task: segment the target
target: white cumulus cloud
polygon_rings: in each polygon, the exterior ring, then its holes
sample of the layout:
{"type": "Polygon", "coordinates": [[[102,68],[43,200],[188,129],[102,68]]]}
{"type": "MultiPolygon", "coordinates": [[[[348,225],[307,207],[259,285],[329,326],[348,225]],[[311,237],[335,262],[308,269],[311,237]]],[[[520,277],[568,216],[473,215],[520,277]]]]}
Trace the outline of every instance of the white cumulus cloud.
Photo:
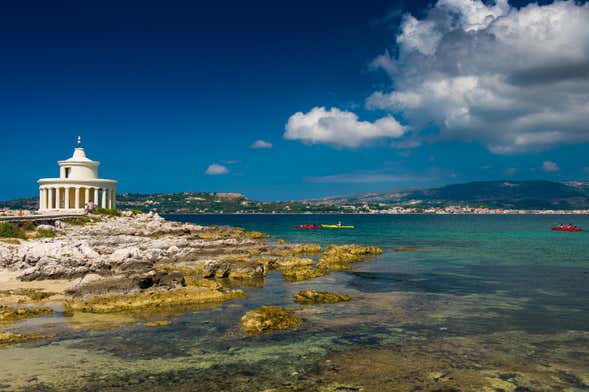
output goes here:
{"type": "Polygon", "coordinates": [[[334,108],[328,110],[324,107],[316,107],[306,113],[298,112],[290,117],[285,127],[284,138],[291,140],[299,140],[311,144],[326,144],[338,147],[354,148],[371,143],[379,139],[402,137],[407,129],[391,116],[381,118],[373,122],[365,121],[360,121],[355,113],[334,108]]]}
{"type": "Polygon", "coordinates": [[[405,15],[397,38],[398,54],[393,57],[386,53],[377,57],[372,63],[372,67],[379,67],[391,76],[392,86],[390,90],[374,92],[365,102],[368,109],[380,109],[403,114],[415,131],[433,124],[440,128],[438,138],[442,140],[462,140],[479,142],[495,153],[513,153],[533,149],[543,149],[559,144],[589,141],[589,4],[558,0],[546,5],[530,4],[522,8],[511,7],[506,0],[496,0],[495,4],[487,4],[479,0],[439,0],[423,19],[418,19],[411,15],[405,15]]]}
{"type": "Polygon", "coordinates": [[[258,140],[251,144],[250,148],[255,149],[270,149],[273,147],[272,143],[262,140],[258,140]]]}
{"type": "Polygon", "coordinates": [[[221,175],[229,173],[229,171],[227,167],[219,164],[212,164],[210,165],[209,165],[205,172],[206,175],[221,175]]]}
{"type": "Polygon", "coordinates": [[[559,166],[554,162],[552,161],[544,161],[542,165],[542,170],[546,172],[556,172],[560,170],[559,166]]]}

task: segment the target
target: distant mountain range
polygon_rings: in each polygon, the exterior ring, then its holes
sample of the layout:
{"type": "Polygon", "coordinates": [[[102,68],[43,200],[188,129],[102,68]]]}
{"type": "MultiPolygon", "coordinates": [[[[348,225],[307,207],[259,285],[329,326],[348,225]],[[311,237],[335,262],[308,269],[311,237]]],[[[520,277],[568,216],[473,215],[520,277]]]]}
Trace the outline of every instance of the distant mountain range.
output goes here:
{"type": "Polygon", "coordinates": [[[538,180],[536,181],[490,181],[462,183],[430,188],[395,191],[375,192],[352,195],[321,198],[312,202],[329,204],[356,203],[411,204],[433,206],[441,206],[456,204],[502,208],[529,209],[566,209],[589,208],[589,182],[571,182],[563,183],[538,180]]]}
{"type": "MultiPolygon", "coordinates": [[[[570,182],[564,183],[545,181],[488,181],[447,185],[438,187],[367,193],[352,195],[329,197],[304,201],[289,201],[263,202],[249,200],[245,195],[237,193],[202,193],[190,192],[159,194],[117,194],[118,207],[122,209],[136,209],[144,211],[156,211],[160,213],[265,213],[280,212],[300,213],[341,212],[379,210],[388,205],[396,205],[420,207],[442,207],[450,205],[512,209],[589,209],[589,182],[570,182]],[[350,204],[356,208],[350,209],[350,204]]],[[[38,201],[35,197],[4,202],[0,202],[0,208],[23,209],[36,209],[38,201]]]]}

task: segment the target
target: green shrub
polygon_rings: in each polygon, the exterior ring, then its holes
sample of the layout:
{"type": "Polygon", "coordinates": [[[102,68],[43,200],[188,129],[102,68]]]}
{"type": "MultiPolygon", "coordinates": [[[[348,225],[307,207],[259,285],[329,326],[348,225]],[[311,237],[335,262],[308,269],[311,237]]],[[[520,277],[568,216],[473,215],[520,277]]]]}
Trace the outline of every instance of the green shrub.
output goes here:
{"type": "Polygon", "coordinates": [[[37,238],[52,238],[56,236],[56,234],[55,232],[51,230],[47,230],[41,229],[42,230],[38,230],[35,236],[37,238]]]}
{"type": "Polygon", "coordinates": [[[91,218],[87,216],[80,216],[82,217],[73,218],[69,218],[63,219],[63,222],[72,225],[83,226],[88,224],[92,222],[91,218]]]}
{"type": "Polygon", "coordinates": [[[136,209],[132,209],[131,212],[134,215],[142,214],[143,212],[140,210],[136,209]]]}
{"type": "Polygon", "coordinates": [[[0,224],[0,237],[7,238],[16,238],[27,239],[25,231],[15,225],[8,222],[3,222],[1,223],[0,224]]]}
{"type": "Polygon", "coordinates": [[[33,231],[36,229],[36,225],[33,222],[29,221],[25,221],[20,225],[20,229],[24,230],[25,231],[33,231]]]}
{"type": "Polygon", "coordinates": [[[92,212],[92,213],[97,215],[114,216],[119,216],[121,215],[120,211],[119,211],[115,209],[99,208],[95,208],[92,212]]]}

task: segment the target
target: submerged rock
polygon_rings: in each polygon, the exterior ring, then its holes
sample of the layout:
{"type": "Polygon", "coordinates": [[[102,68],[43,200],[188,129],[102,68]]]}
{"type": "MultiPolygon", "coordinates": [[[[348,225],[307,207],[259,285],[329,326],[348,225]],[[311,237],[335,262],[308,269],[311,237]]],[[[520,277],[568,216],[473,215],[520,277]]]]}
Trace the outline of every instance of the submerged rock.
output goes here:
{"type": "Polygon", "coordinates": [[[0,331],[0,347],[8,345],[22,343],[30,340],[47,338],[50,336],[39,334],[21,334],[17,333],[5,332],[0,331]]]}
{"type": "Polygon", "coordinates": [[[404,247],[400,247],[394,248],[395,253],[396,252],[412,252],[417,251],[417,249],[416,247],[402,246],[404,247]]]}
{"type": "Polygon", "coordinates": [[[78,300],[74,299],[65,301],[64,308],[69,312],[106,313],[110,313],[128,311],[143,311],[169,307],[208,303],[221,303],[229,300],[243,297],[246,294],[241,290],[220,291],[220,290],[202,287],[187,287],[178,289],[164,290],[157,290],[141,292],[136,294],[95,296],[85,299],[78,300]]]}
{"type": "Polygon", "coordinates": [[[274,306],[263,306],[256,310],[248,311],[241,319],[242,328],[250,335],[258,335],[269,332],[279,330],[285,330],[299,327],[303,324],[303,320],[297,316],[290,310],[274,306]]]}
{"type": "Polygon", "coordinates": [[[319,291],[307,290],[302,290],[292,298],[296,303],[303,304],[331,304],[341,302],[347,302],[351,300],[350,296],[346,294],[340,294],[336,293],[319,291]]]}
{"type": "Polygon", "coordinates": [[[317,392],[363,392],[364,388],[350,384],[346,384],[334,383],[329,385],[321,386],[318,388],[317,392]]]}
{"type": "Polygon", "coordinates": [[[145,322],[144,325],[148,327],[154,327],[167,326],[171,324],[171,321],[167,320],[155,320],[157,321],[153,321],[145,322]]]}

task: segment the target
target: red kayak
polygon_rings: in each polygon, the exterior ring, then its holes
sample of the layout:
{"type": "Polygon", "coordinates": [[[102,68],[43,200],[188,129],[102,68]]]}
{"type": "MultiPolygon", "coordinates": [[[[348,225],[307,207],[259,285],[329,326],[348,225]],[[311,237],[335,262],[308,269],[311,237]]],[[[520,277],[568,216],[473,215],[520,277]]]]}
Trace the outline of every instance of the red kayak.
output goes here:
{"type": "Polygon", "coordinates": [[[582,230],[581,228],[577,227],[567,228],[569,227],[560,228],[562,227],[552,227],[551,230],[554,231],[573,232],[581,232],[582,230]]]}
{"type": "Polygon", "coordinates": [[[310,224],[306,224],[304,225],[300,225],[294,226],[295,228],[300,229],[320,229],[323,227],[320,225],[310,224]]]}

